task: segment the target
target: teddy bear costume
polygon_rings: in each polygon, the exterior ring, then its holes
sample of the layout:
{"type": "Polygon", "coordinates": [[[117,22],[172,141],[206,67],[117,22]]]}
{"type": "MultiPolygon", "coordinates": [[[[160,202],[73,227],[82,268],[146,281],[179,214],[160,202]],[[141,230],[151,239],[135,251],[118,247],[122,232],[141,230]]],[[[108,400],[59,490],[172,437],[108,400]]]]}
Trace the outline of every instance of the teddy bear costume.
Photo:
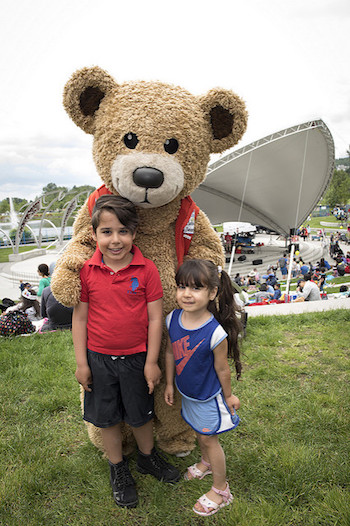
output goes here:
{"type": "MultiPolygon", "coordinates": [[[[91,209],[96,198],[103,193],[112,193],[127,198],[137,206],[140,220],[135,242],[145,256],[155,262],[160,274],[164,292],[164,317],[176,307],[175,295],[176,291],[175,278],[176,269],[184,257],[209,259],[218,265],[223,265],[224,259],[220,240],[204,213],[197,208],[189,196],[205,178],[210,153],[220,153],[236,144],[246,131],[247,113],[243,101],[231,91],[217,88],[200,97],[194,96],[182,88],[158,82],[128,82],[120,85],[106,72],[97,66],[77,71],[67,83],[64,92],[64,107],[74,123],[93,136],[93,157],[103,184],[82,207],[75,221],[73,239],[56,265],[51,284],[54,296],[64,305],[73,306],[79,302],[80,294],[79,272],[84,262],[92,256],[96,247],[91,234],[91,209]]],[[[167,338],[165,323],[159,362],[163,375],[161,383],[155,390],[155,430],[158,446],[169,454],[188,452],[194,448],[194,433],[180,416],[181,401],[178,395],[172,408],[164,403],[164,357],[167,338]]],[[[100,430],[87,422],[89,437],[98,448],[102,449],[100,430]]],[[[124,449],[126,454],[133,448],[133,439],[130,429],[124,426],[124,449]]]]}

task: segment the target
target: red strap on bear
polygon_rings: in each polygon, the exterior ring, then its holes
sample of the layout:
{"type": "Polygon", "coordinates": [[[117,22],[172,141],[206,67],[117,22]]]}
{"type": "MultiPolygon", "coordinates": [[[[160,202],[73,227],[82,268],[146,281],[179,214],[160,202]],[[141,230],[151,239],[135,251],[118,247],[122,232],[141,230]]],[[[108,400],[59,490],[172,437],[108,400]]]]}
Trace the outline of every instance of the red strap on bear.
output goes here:
{"type": "Polygon", "coordinates": [[[181,205],[175,227],[175,236],[176,250],[178,265],[179,267],[183,262],[184,256],[188,254],[193,235],[194,234],[195,220],[199,212],[199,208],[192,199],[192,198],[188,196],[181,200],[181,205]]]}
{"type": "MultiPolygon", "coordinates": [[[[175,227],[175,240],[178,265],[179,267],[183,262],[184,256],[188,254],[194,232],[195,220],[200,210],[191,197],[188,196],[181,200],[181,205],[175,227]]],[[[92,216],[92,212],[95,205],[96,201],[101,195],[112,194],[106,187],[105,185],[102,185],[94,191],[88,198],[88,208],[90,216],[92,216]]]]}
{"type": "Polygon", "coordinates": [[[110,194],[112,194],[112,192],[108,190],[106,186],[102,185],[94,191],[88,198],[88,208],[90,216],[91,217],[92,216],[92,212],[95,205],[97,199],[103,195],[110,194]]]}

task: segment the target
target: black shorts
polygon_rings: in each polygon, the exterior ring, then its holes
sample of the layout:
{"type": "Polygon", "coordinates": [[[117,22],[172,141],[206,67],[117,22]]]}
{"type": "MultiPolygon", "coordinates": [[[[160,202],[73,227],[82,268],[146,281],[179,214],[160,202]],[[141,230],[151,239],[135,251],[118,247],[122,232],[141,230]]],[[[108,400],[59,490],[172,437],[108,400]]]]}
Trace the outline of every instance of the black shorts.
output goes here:
{"type": "Polygon", "coordinates": [[[113,426],[121,422],[125,422],[133,427],[140,427],[152,419],[154,415],[154,401],[153,394],[148,394],[148,387],[144,375],[144,367],[147,353],[142,353],[126,356],[111,356],[87,350],[88,363],[92,374],[92,392],[85,391],[84,400],[84,419],[97,427],[104,428],[113,426]]]}

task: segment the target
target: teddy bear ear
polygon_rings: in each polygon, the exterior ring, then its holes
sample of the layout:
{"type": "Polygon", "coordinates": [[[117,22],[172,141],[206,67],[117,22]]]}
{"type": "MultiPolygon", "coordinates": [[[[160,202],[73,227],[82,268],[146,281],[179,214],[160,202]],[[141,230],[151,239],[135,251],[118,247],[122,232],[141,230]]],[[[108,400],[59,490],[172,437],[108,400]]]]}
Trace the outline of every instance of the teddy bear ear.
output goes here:
{"type": "Polygon", "coordinates": [[[83,129],[86,133],[93,134],[95,130],[95,118],[101,102],[104,97],[110,92],[118,86],[113,78],[104,70],[96,66],[91,68],[84,68],[75,72],[65,86],[63,97],[63,104],[68,114],[77,126],[83,129]]]}
{"type": "Polygon", "coordinates": [[[245,132],[247,125],[248,114],[244,102],[236,94],[231,91],[219,88],[214,88],[205,95],[199,97],[199,101],[206,120],[210,128],[210,153],[220,153],[237,144],[245,132]]]}

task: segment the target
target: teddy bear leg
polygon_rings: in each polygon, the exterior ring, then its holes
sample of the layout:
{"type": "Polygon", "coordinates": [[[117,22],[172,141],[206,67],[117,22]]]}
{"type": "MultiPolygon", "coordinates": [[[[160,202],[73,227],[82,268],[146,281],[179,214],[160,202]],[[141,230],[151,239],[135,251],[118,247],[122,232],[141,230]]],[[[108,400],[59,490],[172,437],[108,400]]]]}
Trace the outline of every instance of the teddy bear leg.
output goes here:
{"type": "Polygon", "coordinates": [[[181,404],[180,397],[176,395],[173,407],[167,406],[163,399],[163,390],[157,389],[155,397],[155,409],[156,417],[154,423],[156,438],[158,447],[167,453],[180,456],[185,456],[191,452],[195,447],[196,436],[192,428],[181,418],[181,404]]]}

